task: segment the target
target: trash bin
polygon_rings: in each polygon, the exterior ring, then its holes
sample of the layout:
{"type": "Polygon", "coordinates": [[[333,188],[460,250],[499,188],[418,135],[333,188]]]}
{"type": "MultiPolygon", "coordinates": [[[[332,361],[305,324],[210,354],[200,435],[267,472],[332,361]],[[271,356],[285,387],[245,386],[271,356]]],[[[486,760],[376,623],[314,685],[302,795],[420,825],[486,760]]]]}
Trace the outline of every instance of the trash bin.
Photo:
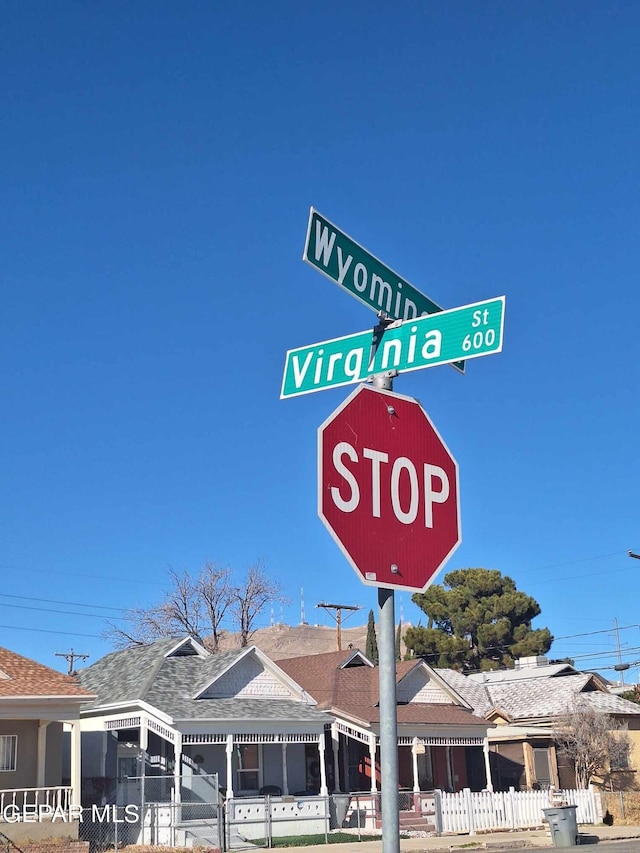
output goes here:
{"type": "Polygon", "coordinates": [[[340,828],[343,826],[350,803],[350,794],[334,794],[330,798],[329,804],[330,814],[330,829],[340,828]]]}
{"type": "Polygon", "coordinates": [[[576,846],[578,843],[578,830],[576,814],[577,810],[577,805],[566,805],[542,810],[549,824],[554,847],[563,847],[576,846]]]}

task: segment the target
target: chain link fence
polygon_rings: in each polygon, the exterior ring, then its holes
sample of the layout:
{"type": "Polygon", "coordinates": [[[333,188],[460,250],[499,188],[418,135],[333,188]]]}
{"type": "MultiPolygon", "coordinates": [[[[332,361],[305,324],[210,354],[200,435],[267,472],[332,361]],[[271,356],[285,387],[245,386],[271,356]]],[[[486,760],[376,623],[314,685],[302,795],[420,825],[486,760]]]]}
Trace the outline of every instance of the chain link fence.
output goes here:
{"type": "Polygon", "coordinates": [[[608,792],[603,791],[601,795],[604,818],[605,822],[620,825],[636,825],[640,824],[640,792],[636,791],[630,791],[608,792]]]}
{"type": "MultiPolygon", "coordinates": [[[[175,780],[172,776],[129,778],[118,786],[117,802],[84,808],[79,826],[79,838],[89,842],[90,853],[103,853],[134,845],[183,848],[214,848],[224,851],[239,851],[257,847],[271,848],[277,839],[288,837],[314,836],[314,843],[329,843],[329,835],[336,832],[346,833],[355,841],[366,840],[381,833],[381,793],[334,794],[327,796],[299,796],[291,795],[246,797],[224,800],[220,795],[217,776],[195,776],[182,778],[178,797],[174,791],[175,780]]],[[[413,815],[412,826],[401,826],[401,830],[430,832],[433,828],[411,793],[399,792],[398,804],[401,815],[413,815]]]]}
{"type": "Polygon", "coordinates": [[[192,774],[181,777],[178,790],[173,775],[129,777],[118,784],[117,803],[90,806],[84,809],[79,827],[79,837],[90,843],[90,853],[98,853],[131,845],[179,847],[202,847],[224,849],[223,803],[220,795],[217,775],[192,774]]]}

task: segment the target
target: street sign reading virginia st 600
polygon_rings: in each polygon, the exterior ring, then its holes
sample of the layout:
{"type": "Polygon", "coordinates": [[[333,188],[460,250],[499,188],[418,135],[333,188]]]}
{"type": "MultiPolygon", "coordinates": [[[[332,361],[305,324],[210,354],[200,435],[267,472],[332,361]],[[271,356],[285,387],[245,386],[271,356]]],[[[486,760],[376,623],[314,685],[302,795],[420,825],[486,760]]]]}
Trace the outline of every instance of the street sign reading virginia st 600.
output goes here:
{"type": "Polygon", "coordinates": [[[287,352],[281,395],[281,399],[362,381],[373,375],[393,370],[404,372],[499,352],[502,348],[505,296],[387,326],[384,330],[370,330],[296,349],[287,352]]]}
{"type": "MultiPolygon", "coordinates": [[[[391,319],[407,320],[433,314],[442,311],[441,307],[384,264],[376,257],[311,207],[303,258],[308,263],[377,313],[381,312],[391,319]]],[[[464,372],[464,361],[452,365],[461,372],[464,372]]]]}

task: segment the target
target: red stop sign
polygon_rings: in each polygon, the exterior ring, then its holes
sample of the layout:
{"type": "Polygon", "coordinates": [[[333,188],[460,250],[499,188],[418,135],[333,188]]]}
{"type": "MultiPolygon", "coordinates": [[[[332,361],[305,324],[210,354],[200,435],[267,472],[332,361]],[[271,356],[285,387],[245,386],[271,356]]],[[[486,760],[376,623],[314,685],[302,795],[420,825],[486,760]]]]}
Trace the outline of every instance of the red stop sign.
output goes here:
{"type": "Polygon", "coordinates": [[[457,464],[424,410],[416,400],[361,384],[318,429],[319,483],[318,510],[320,518],[365,584],[417,591],[425,590],[460,543],[459,492],[457,464]]]}

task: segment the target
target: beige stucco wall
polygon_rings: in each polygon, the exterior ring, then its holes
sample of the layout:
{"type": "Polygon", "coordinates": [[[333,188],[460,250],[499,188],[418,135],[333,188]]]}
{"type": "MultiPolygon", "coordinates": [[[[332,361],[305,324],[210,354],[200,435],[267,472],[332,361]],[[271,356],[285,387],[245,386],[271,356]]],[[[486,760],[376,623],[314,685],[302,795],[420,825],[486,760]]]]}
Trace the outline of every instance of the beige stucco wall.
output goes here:
{"type": "Polygon", "coordinates": [[[46,749],[45,778],[45,786],[58,786],[62,784],[62,752],[63,724],[58,722],[52,722],[47,726],[46,749]]]}
{"type": "Polygon", "coordinates": [[[29,787],[37,787],[37,754],[38,720],[4,720],[0,719],[0,735],[17,735],[16,771],[0,772],[0,789],[9,789],[29,787]]]}
{"type": "MultiPolygon", "coordinates": [[[[4,720],[0,719],[0,735],[17,735],[16,771],[0,772],[0,789],[10,789],[32,787],[37,787],[37,761],[39,720],[4,720]]],[[[47,726],[46,737],[45,786],[57,786],[61,784],[62,741],[63,723],[52,722],[47,726]]]]}

